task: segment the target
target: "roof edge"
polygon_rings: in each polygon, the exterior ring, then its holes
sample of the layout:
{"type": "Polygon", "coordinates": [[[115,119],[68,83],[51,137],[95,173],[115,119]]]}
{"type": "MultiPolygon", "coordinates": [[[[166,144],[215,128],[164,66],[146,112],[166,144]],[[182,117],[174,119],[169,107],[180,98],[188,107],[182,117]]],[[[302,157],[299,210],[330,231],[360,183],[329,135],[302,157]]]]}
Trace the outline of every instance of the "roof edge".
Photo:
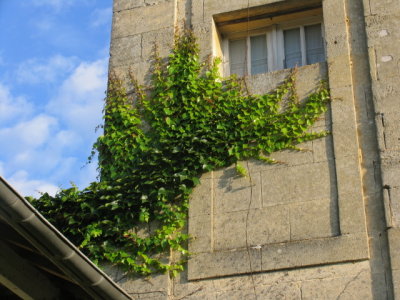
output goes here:
{"type": "Polygon", "coordinates": [[[133,299],[123,289],[101,270],[48,221],[23,197],[3,178],[0,175],[0,214],[9,225],[31,243],[58,267],[74,280],[79,286],[89,294],[96,299],[113,299],[120,300],[133,299]]]}

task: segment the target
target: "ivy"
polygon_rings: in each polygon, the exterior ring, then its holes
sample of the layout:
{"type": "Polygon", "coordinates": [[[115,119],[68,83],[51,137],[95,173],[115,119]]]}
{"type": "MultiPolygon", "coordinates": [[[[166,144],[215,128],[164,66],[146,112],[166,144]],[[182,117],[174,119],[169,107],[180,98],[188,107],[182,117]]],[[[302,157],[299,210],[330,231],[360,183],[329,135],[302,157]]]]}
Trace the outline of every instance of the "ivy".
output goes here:
{"type": "Polygon", "coordinates": [[[242,81],[233,76],[223,81],[218,72],[218,60],[202,64],[198,60],[198,48],[193,34],[189,32],[177,38],[171,55],[165,64],[159,57],[155,59],[151,93],[132,79],[136,97],[129,96],[123,87],[123,82],[114,77],[110,78],[104,113],[104,135],[100,136],[94,146],[94,151],[99,153],[100,181],[91,183],[87,188],[80,190],[75,186],[61,190],[53,197],[45,193],[39,199],[29,199],[42,213],[51,222],[95,262],[106,261],[125,267],[129,271],[142,275],[168,271],[174,273],[183,269],[183,261],[165,262],[165,254],[172,250],[187,255],[186,243],[189,237],[182,230],[186,224],[189,197],[194,187],[200,184],[200,174],[234,164],[241,175],[246,176],[246,171],[237,161],[255,158],[270,163],[275,163],[269,156],[273,152],[285,149],[296,149],[297,144],[325,136],[327,132],[309,132],[310,127],[326,109],[330,98],[328,88],[322,83],[302,104],[298,101],[295,86],[295,74],[293,73],[271,93],[260,95],[250,95],[243,87],[242,81]]]}

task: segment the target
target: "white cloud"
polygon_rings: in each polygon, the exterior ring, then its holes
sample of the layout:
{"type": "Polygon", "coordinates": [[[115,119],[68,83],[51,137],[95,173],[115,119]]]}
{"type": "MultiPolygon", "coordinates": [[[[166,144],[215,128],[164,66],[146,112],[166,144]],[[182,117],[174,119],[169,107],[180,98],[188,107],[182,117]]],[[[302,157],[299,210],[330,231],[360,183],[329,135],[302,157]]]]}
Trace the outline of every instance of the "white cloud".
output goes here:
{"type": "Polygon", "coordinates": [[[24,97],[15,97],[11,95],[10,89],[6,86],[0,82],[0,125],[4,125],[9,121],[14,121],[23,119],[28,116],[33,112],[33,108],[32,104],[27,101],[24,97]]]}
{"type": "Polygon", "coordinates": [[[36,28],[38,30],[41,32],[47,32],[54,28],[56,24],[55,23],[52,17],[44,17],[42,18],[34,21],[33,24],[36,28]]]}
{"type": "Polygon", "coordinates": [[[84,139],[76,132],[60,128],[56,118],[46,115],[39,115],[31,120],[19,123],[14,127],[0,130],[0,140],[6,141],[0,149],[0,155],[5,163],[4,168],[9,171],[8,174],[12,174],[16,170],[24,169],[35,178],[39,176],[47,176],[52,178],[56,183],[68,183],[68,180],[74,180],[79,174],[79,169],[84,163],[81,159],[85,160],[88,155],[89,150],[85,143],[84,139]]]}
{"type": "Polygon", "coordinates": [[[28,4],[32,4],[36,6],[47,6],[53,9],[57,12],[58,12],[71,6],[76,5],[92,5],[94,4],[94,0],[30,0],[28,4]]]}
{"type": "Polygon", "coordinates": [[[55,144],[59,146],[60,147],[68,147],[76,143],[79,138],[78,132],[77,134],[76,132],[69,130],[62,130],[58,132],[53,139],[53,144],[55,144]]]}
{"type": "Polygon", "coordinates": [[[12,127],[0,129],[0,139],[3,143],[2,144],[2,150],[15,151],[19,149],[30,148],[36,148],[42,145],[46,142],[50,135],[51,129],[57,125],[57,120],[50,116],[42,114],[43,115],[39,115],[28,121],[21,122],[12,127]]]}
{"type": "Polygon", "coordinates": [[[5,163],[0,161],[0,176],[4,177],[5,175],[4,164],[5,163]]]}
{"type": "Polygon", "coordinates": [[[107,82],[107,59],[103,59],[90,63],[82,63],[76,68],[75,72],[71,75],[69,79],[65,81],[63,88],[75,88],[77,93],[81,94],[98,90],[99,88],[103,88],[102,92],[104,91],[106,80],[107,82]]]}
{"type": "Polygon", "coordinates": [[[29,178],[28,172],[24,170],[21,170],[14,173],[8,180],[13,187],[23,196],[33,196],[38,197],[42,193],[46,192],[54,196],[59,189],[58,187],[51,183],[43,180],[33,179],[29,178]]]}
{"type": "Polygon", "coordinates": [[[97,167],[97,160],[96,158],[93,162],[82,167],[76,182],[79,187],[86,187],[97,178],[98,174],[97,167]]]}
{"type": "Polygon", "coordinates": [[[106,7],[108,8],[99,9],[95,9],[91,15],[91,23],[90,25],[94,27],[97,27],[105,25],[109,26],[110,22],[111,24],[112,12],[112,8],[110,7],[106,7]]]}
{"type": "Polygon", "coordinates": [[[107,60],[104,59],[89,63],[84,62],[79,65],[70,76],[63,83],[56,97],[50,101],[47,107],[49,113],[54,115],[61,119],[71,129],[79,132],[85,136],[93,136],[94,129],[101,121],[101,113],[103,105],[104,92],[106,88],[107,78],[107,60]]]}
{"type": "Polygon", "coordinates": [[[21,83],[36,84],[40,83],[41,84],[48,82],[54,82],[64,75],[72,71],[76,64],[76,58],[72,57],[65,57],[61,55],[57,55],[50,57],[47,61],[36,59],[30,59],[20,64],[16,72],[17,81],[21,83]]]}
{"type": "Polygon", "coordinates": [[[77,1],[71,0],[32,0],[32,4],[38,6],[50,6],[57,10],[70,6],[75,2],[77,1]]]}
{"type": "MultiPolygon", "coordinates": [[[[24,195],[37,195],[36,190],[53,193],[61,186],[65,188],[69,186],[69,180],[74,181],[81,189],[97,178],[96,163],[88,165],[81,169],[90,153],[91,145],[96,139],[94,129],[101,121],[104,93],[107,81],[107,58],[98,61],[77,63],[64,80],[56,88],[55,97],[49,101],[44,111],[37,115],[16,119],[10,124],[0,127],[0,139],[2,143],[0,150],[1,163],[0,168],[0,174],[7,172],[7,179],[24,195]]],[[[13,96],[8,88],[0,85],[1,106],[6,108],[10,115],[18,115],[24,106],[29,105],[24,99],[13,96]]],[[[60,76],[53,74],[48,77],[55,76],[55,85],[59,80],[60,76]]]]}

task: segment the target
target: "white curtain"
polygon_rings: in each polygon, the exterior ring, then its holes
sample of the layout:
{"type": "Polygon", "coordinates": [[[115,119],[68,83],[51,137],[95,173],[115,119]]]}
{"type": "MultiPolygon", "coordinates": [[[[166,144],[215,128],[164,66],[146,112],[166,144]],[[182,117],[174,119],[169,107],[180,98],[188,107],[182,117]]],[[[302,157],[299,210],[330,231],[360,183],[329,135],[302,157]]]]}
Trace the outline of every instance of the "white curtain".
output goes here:
{"type": "Polygon", "coordinates": [[[257,36],[253,36],[250,38],[251,50],[251,74],[267,73],[267,50],[266,35],[264,34],[262,35],[257,36]]]}
{"type": "Polygon", "coordinates": [[[306,51],[306,56],[307,64],[311,64],[319,62],[325,61],[325,58],[323,42],[322,38],[321,23],[316,25],[307,26],[303,29],[305,29],[306,51]]]}
{"type": "Polygon", "coordinates": [[[247,69],[246,66],[246,39],[244,38],[245,39],[231,40],[229,42],[229,51],[230,73],[233,74],[238,74],[236,75],[241,76],[245,75],[247,69]]]}
{"type": "Polygon", "coordinates": [[[300,28],[294,28],[296,29],[285,30],[284,33],[284,42],[285,64],[285,68],[292,68],[296,66],[301,66],[302,64],[301,44],[300,39],[300,28]]]}

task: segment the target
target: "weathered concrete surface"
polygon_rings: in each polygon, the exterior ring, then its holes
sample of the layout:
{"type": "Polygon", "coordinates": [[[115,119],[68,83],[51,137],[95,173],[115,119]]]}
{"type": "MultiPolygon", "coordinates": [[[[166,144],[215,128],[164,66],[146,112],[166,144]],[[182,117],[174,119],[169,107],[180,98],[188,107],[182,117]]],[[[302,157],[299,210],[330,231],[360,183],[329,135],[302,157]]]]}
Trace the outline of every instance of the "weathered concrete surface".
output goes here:
{"type": "Polygon", "coordinates": [[[377,174],[382,175],[382,184],[384,188],[386,218],[388,230],[389,245],[393,284],[395,299],[400,298],[400,285],[399,268],[400,254],[398,250],[400,238],[400,230],[398,218],[400,214],[400,194],[398,190],[400,186],[400,142],[399,136],[400,124],[400,111],[398,103],[400,96],[399,83],[400,67],[400,47],[399,30],[400,2],[389,0],[381,1],[373,0],[364,2],[366,37],[368,49],[373,100],[375,112],[379,152],[379,158],[374,161],[377,174]]]}
{"type": "MultiPolygon", "coordinates": [[[[390,299],[400,298],[400,107],[397,102],[400,97],[400,46],[400,2],[396,0],[322,0],[327,58],[327,62],[299,68],[297,86],[300,98],[304,98],[316,85],[319,79],[328,78],[333,99],[329,112],[319,120],[312,130],[331,130],[333,135],[300,146],[310,151],[299,152],[283,151],[272,156],[285,164],[266,165],[256,161],[242,162],[248,168],[249,178],[237,178],[232,167],[203,175],[202,184],[194,192],[190,205],[188,229],[193,238],[189,245],[193,256],[189,260],[187,270],[172,280],[165,275],[142,279],[131,279],[120,272],[113,275],[136,299],[390,299]]],[[[223,54],[221,38],[213,21],[213,15],[230,12],[244,17],[254,7],[262,5],[264,12],[274,5],[281,8],[318,3],[313,0],[296,1],[282,0],[219,1],[212,0],[115,0],[110,65],[110,69],[126,80],[130,69],[141,83],[149,84],[153,50],[155,43],[162,58],[169,55],[176,28],[191,25],[198,38],[202,58],[223,54]]],[[[247,88],[254,93],[268,92],[284,79],[288,72],[284,70],[246,77],[247,88]]]]}

